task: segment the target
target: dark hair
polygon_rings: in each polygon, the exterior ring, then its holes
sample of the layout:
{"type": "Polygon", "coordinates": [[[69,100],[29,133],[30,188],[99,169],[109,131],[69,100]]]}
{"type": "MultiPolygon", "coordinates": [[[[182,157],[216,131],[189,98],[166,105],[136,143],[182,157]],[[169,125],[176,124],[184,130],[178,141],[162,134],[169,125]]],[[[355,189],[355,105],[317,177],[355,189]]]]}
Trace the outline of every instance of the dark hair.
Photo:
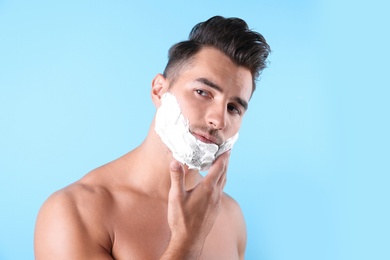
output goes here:
{"type": "Polygon", "coordinates": [[[231,59],[235,64],[245,67],[249,69],[252,75],[253,83],[253,87],[252,94],[256,87],[256,81],[262,71],[266,66],[267,62],[267,58],[271,50],[265,39],[261,34],[249,29],[247,23],[243,20],[239,18],[226,18],[219,16],[215,16],[204,22],[201,22],[194,26],[189,35],[189,40],[180,42],[172,46],[169,51],[168,58],[168,63],[164,71],[164,76],[169,77],[174,81],[182,67],[190,63],[195,54],[203,47],[208,46],[214,47],[221,51],[231,59]]]}

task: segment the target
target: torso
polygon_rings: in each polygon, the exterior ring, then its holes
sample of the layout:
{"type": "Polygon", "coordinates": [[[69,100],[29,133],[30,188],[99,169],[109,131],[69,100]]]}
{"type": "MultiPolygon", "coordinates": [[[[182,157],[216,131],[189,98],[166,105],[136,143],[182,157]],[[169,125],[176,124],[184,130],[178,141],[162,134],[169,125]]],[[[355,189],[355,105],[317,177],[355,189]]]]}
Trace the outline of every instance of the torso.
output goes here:
{"type": "MultiPolygon", "coordinates": [[[[81,219],[86,226],[86,232],[111,254],[114,259],[158,259],[167,247],[170,237],[170,231],[167,221],[167,201],[160,198],[153,197],[138,192],[123,185],[113,184],[113,182],[107,182],[107,177],[101,172],[95,170],[78,182],[68,187],[75,196],[76,203],[79,207],[81,219]]],[[[224,195],[220,212],[212,229],[207,238],[202,252],[201,259],[239,259],[238,248],[238,228],[232,217],[232,210],[239,210],[235,201],[228,196],[224,195]]]]}

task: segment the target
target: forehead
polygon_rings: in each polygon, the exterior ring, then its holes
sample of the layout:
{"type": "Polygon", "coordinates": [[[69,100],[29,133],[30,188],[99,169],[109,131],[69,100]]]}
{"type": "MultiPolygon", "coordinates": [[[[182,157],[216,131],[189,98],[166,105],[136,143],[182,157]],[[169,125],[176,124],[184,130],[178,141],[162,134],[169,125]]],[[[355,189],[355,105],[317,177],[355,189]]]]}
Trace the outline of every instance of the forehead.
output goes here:
{"type": "Polygon", "coordinates": [[[253,85],[252,75],[249,69],[236,64],[226,55],[224,53],[213,47],[203,47],[199,52],[192,57],[188,64],[185,65],[180,72],[179,79],[196,81],[200,78],[206,78],[223,89],[227,93],[232,95],[239,96],[247,101],[250,99],[252,92],[253,85]]]}

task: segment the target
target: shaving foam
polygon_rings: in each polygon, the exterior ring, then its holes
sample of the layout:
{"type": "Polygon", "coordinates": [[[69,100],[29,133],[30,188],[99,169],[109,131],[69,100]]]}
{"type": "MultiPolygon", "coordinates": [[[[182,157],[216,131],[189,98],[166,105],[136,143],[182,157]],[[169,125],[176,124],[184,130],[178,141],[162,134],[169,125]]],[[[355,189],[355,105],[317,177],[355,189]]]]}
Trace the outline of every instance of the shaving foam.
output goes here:
{"type": "Polygon", "coordinates": [[[161,105],[157,110],[155,122],[155,130],[160,137],[162,141],[170,150],[174,158],[180,162],[187,165],[191,169],[197,169],[200,171],[207,171],[218,156],[231,149],[238,138],[238,132],[219,146],[215,144],[205,143],[193,136],[189,130],[189,120],[183,116],[176,98],[173,94],[166,92],[161,99],[161,105]]]}

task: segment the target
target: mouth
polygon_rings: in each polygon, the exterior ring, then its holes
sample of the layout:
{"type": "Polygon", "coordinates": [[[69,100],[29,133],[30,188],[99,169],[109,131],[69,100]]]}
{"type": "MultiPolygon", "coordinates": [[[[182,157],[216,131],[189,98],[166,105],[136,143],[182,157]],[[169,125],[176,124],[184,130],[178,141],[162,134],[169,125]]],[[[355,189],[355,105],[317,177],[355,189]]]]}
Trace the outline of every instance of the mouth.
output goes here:
{"type": "Polygon", "coordinates": [[[218,145],[219,147],[219,143],[216,138],[209,135],[202,134],[192,133],[193,136],[199,140],[205,143],[218,145]]]}

